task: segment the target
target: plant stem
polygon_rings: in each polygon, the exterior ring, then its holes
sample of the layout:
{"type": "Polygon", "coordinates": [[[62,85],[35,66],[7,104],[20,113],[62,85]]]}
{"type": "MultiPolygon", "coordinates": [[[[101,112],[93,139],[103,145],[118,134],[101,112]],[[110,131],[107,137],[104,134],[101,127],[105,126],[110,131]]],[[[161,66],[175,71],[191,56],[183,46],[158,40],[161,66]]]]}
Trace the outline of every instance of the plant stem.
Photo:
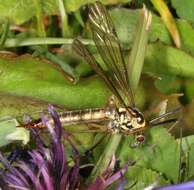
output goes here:
{"type": "Polygon", "coordinates": [[[89,181],[90,179],[92,180],[96,179],[98,176],[100,174],[105,170],[109,163],[112,158],[113,155],[116,151],[119,145],[120,141],[122,137],[122,135],[120,134],[114,134],[108,142],[108,143],[105,148],[104,151],[101,156],[97,163],[92,171],[89,181]]]}
{"type": "MultiPolygon", "coordinates": [[[[71,45],[74,39],[70,38],[43,38],[39,37],[41,38],[8,38],[4,44],[4,48],[8,48],[17,47],[25,46],[42,45],[53,45],[60,44],[71,45]]],[[[94,42],[92,40],[88,39],[79,39],[81,40],[83,44],[88,45],[94,45],[94,42]]]]}
{"type": "Polygon", "coordinates": [[[65,7],[63,1],[64,0],[58,0],[58,7],[60,12],[61,20],[61,25],[63,37],[68,37],[70,34],[68,23],[68,15],[66,13],[65,7]]]}
{"type": "Polygon", "coordinates": [[[43,21],[42,8],[40,0],[34,0],[34,4],[36,9],[36,15],[37,23],[37,27],[38,35],[41,37],[46,37],[46,34],[43,21]]]}

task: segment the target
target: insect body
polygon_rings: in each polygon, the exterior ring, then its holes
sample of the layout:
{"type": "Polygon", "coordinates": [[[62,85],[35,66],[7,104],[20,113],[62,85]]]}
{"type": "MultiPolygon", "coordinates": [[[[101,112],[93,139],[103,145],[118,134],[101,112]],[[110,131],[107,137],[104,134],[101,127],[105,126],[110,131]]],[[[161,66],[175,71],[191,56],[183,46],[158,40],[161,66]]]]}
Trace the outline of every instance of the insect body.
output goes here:
{"type": "MultiPolygon", "coordinates": [[[[135,109],[130,110],[133,115],[133,118],[128,112],[126,108],[97,108],[93,109],[90,109],[71,111],[60,112],[59,115],[60,120],[63,125],[68,125],[84,123],[105,122],[107,123],[107,130],[113,133],[122,133],[126,134],[128,133],[132,134],[145,128],[146,124],[145,120],[140,112],[135,109]]],[[[45,127],[40,118],[37,120],[33,121],[19,126],[17,127],[34,128],[43,128],[45,127]]],[[[53,121],[50,117],[48,122],[52,123],[53,121]]]]}
{"type": "MultiPolygon", "coordinates": [[[[89,6],[89,21],[93,36],[93,39],[97,48],[99,54],[104,62],[106,68],[102,67],[96,60],[87,48],[79,39],[74,40],[72,47],[74,51],[86,61],[103,80],[116,98],[119,102],[119,106],[111,106],[107,108],[88,109],[75,111],[66,111],[59,114],[62,124],[65,125],[83,123],[95,123],[106,122],[106,131],[114,133],[120,133],[128,135],[133,134],[138,134],[136,140],[140,142],[144,142],[144,137],[142,133],[145,129],[152,125],[157,125],[157,121],[158,121],[167,115],[162,116],[161,115],[159,119],[155,119],[150,122],[146,122],[141,112],[139,112],[135,105],[133,98],[133,94],[129,84],[128,71],[125,64],[123,56],[121,52],[121,47],[112,21],[110,16],[103,5],[99,1],[89,6]]],[[[28,128],[40,128],[45,127],[40,119],[20,126],[28,128]]],[[[170,122],[177,120],[175,119],[171,119],[170,122]]],[[[51,118],[49,121],[53,122],[51,118]]],[[[174,112],[170,112],[171,115],[174,112]]]]}

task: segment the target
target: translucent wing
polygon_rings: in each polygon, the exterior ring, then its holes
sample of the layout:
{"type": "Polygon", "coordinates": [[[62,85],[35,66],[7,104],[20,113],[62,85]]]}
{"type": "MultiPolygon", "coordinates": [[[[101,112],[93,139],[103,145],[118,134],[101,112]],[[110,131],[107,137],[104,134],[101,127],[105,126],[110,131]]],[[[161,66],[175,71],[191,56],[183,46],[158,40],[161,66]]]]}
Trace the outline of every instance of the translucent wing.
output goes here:
{"type": "Polygon", "coordinates": [[[98,50],[102,58],[111,74],[110,76],[111,80],[119,89],[120,96],[124,99],[126,96],[130,105],[134,106],[133,95],[131,90],[129,86],[129,81],[127,73],[126,65],[125,65],[123,56],[121,52],[121,47],[117,36],[115,31],[114,26],[109,14],[108,13],[105,8],[100,2],[96,2],[95,4],[90,5],[89,10],[89,18],[90,24],[92,31],[94,40],[98,50]]]}
{"type": "Polygon", "coordinates": [[[113,82],[109,76],[110,75],[106,75],[103,69],[100,64],[96,61],[94,57],[84,45],[77,39],[75,39],[72,46],[73,50],[85,60],[94,70],[105,82],[114,95],[116,96],[123,105],[123,106],[127,106],[126,105],[121,96],[120,93],[115,86],[114,82],[113,82]]]}

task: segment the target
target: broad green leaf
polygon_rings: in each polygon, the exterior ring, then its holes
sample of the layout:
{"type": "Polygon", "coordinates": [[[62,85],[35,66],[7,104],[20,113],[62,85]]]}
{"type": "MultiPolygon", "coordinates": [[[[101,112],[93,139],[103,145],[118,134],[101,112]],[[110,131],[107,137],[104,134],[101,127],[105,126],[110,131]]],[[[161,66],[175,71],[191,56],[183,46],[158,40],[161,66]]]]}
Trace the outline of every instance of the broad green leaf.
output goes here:
{"type": "Polygon", "coordinates": [[[4,120],[0,120],[0,147],[5,145],[13,141],[22,141],[25,146],[29,141],[30,137],[29,136],[29,131],[23,128],[16,128],[16,125],[18,125],[18,123],[16,119],[12,118],[8,118],[4,120]]]}
{"type": "Polygon", "coordinates": [[[140,166],[136,165],[134,166],[129,166],[127,173],[125,174],[127,181],[126,187],[127,186],[129,186],[134,183],[135,185],[131,188],[129,189],[135,190],[139,189],[143,189],[148,186],[155,183],[159,185],[159,184],[162,185],[167,184],[167,182],[161,175],[160,177],[160,173],[157,173],[157,172],[150,169],[144,168],[140,166]]]}
{"type": "Polygon", "coordinates": [[[26,145],[30,140],[30,131],[24,128],[16,128],[14,129],[16,130],[11,133],[5,136],[5,138],[9,141],[22,141],[23,145],[26,145]]]}
{"type": "MultiPolygon", "coordinates": [[[[122,44],[124,44],[131,47],[133,40],[136,34],[136,28],[139,16],[140,16],[140,10],[132,10],[121,8],[120,9],[116,8],[118,9],[113,9],[110,13],[112,17],[120,40],[121,40],[122,44]],[[122,22],[119,21],[123,20],[122,21],[122,22]]],[[[157,40],[161,40],[161,41],[166,43],[171,44],[171,39],[170,35],[167,30],[162,21],[159,17],[153,14],[152,20],[151,29],[149,33],[149,41],[152,42],[156,41],[157,40]]]]}
{"type": "MultiPolygon", "coordinates": [[[[68,11],[75,11],[80,8],[80,7],[89,3],[93,3],[97,1],[95,0],[64,0],[64,2],[65,6],[68,11]]],[[[109,4],[124,3],[128,3],[132,0],[100,0],[100,2],[102,2],[104,4],[109,4]]]]}
{"type": "MultiPolygon", "coordinates": [[[[140,11],[138,10],[131,10],[122,8],[120,9],[114,9],[110,12],[114,22],[119,38],[123,44],[127,45],[127,46],[131,47],[135,34],[135,29],[140,11]],[[122,20],[122,22],[119,21],[122,20]]],[[[178,29],[180,33],[181,43],[181,49],[187,52],[192,55],[194,55],[194,44],[192,43],[194,40],[194,30],[191,24],[185,20],[181,19],[177,20],[176,21],[176,22],[178,29]]],[[[153,42],[160,41],[166,44],[171,45],[172,45],[172,41],[169,33],[162,21],[159,17],[153,14],[152,24],[151,26],[151,30],[149,34],[149,42],[153,42]]]]}
{"type": "MultiPolygon", "coordinates": [[[[36,15],[36,10],[35,5],[33,0],[5,0],[7,1],[0,0],[0,15],[1,19],[5,18],[9,18],[10,21],[15,24],[21,24],[28,21],[30,19],[34,16],[36,15]]],[[[41,5],[40,3],[40,5],[42,10],[45,15],[50,15],[55,14],[59,12],[57,1],[53,0],[43,0],[41,5]]],[[[74,11],[75,11],[80,8],[80,7],[89,3],[95,2],[95,0],[64,0],[64,4],[67,11],[67,12],[74,11]]],[[[129,2],[129,0],[103,0],[102,2],[106,4],[114,4],[124,2],[129,2]]]]}
{"type": "Polygon", "coordinates": [[[194,39],[194,29],[191,24],[191,23],[185,20],[181,19],[177,21],[177,25],[179,30],[182,44],[181,49],[190,54],[193,56],[194,56],[194,44],[192,43],[194,39]]]}
{"type": "MultiPolygon", "coordinates": [[[[16,24],[21,24],[27,21],[32,18],[35,14],[36,8],[35,10],[35,6],[33,0],[5,0],[7,1],[0,0],[0,17],[3,18],[9,18],[10,21],[16,24]]],[[[41,5],[44,13],[47,14],[52,14],[56,13],[57,7],[55,1],[51,0],[45,0],[47,1],[42,1],[42,5],[41,5]]]]}
{"type": "Polygon", "coordinates": [[[180,92],[181,84],[178,80],[177,82],[177,78],[175,76],[165,75],[160,75],[160,79],[155,81],[155,83],[154,83],[157,88],[163,93],[169,94],[177,92],[177,93],[180,92]]]}
{"type": "Polygon", "coordinates": [[[164,75],[172,75],[185,77],[189,77],[193,78],[194,76],[194,66],[193,68],[194,62],[194,57],[186,53],[185,52],[170,46],[164,45],[160,43],[154,43],[156,44],[149,45],[146,52],[144,68],[144,72],[161,77],[164,75]]]}
{"type": "Polygon", "coordinates": [[[1,106],[0,113],[0,119],[1,121],[1,117],[9,117],[13,118],[16,116],[23,116],[24,113],[28,114],[32,113],[36,113],[40,111],[40,110],[44,110],[48,108],[48,103],[46,102],[40,101],[36,101],[36,100],[32,98],[29,98],[14,96],[6,94],[0,94],[0,108],[1,106]]]}
{"type": "Polygon", "coordinates": [[[54,63],[58,65],[59,65],[59,66],[63,71],[67,77],[68,80],[76,83],[78,80],[79,76],[75,71],[73,67],[72,67],[68,64],[68,60],[62,59],[58,56],[48,51],[43,48],[39,47],[36,47],[34,52],[33,55],[48,59],[49,60],[54,63]]]}
{"type": "Polygon", "coordinates": [[[78,84],[74,85],[66,81],[64,76],[62,72],[55,66],[49,62],[26,55],[27,56],[23,56],[14,58],[2,57],[0,59],[0,78],[1,82],[0,89],[0,93],[5,93],[17,96],[32,97],[36,99],[55,104],[60,104],[72,109],[74,108],[95,107],[101,107],[105,104],[110,93],[104,83],[97,77],[92,77],[85,80],[80,81],[78,84]]]}
{"type": "Polygon", "coordinates": [[[172,6],[175,8],[176,12],[180,18],[183,18],[188,20],[192,22],[194,21],[194,14],[193,10],[194,4],[194,0],[171,0],[172,6]]]}
{"type": "Polygon", "coordinates": [[[125,161],[129,160],[127,159],[132,159],[137,162],[136,164],[144,168],[147,168],[152,169],[160,173],[165,176],[170,180],[174,182],[178,182],[179,172],[180,148],[179,144],[176,141],[167,131],[165,128],[159,127],[149,129],[147,134],[145,134],[147,138],[147,140],[145,144],[141,147],[135,148],[130,148],[130,144],[135,140],[131,137],[126,137],[122,147],[121,146],[120,151],[119,158],[121,158],[125,161]],[[128,144],[128,149],[127,147],[128,144]]]}

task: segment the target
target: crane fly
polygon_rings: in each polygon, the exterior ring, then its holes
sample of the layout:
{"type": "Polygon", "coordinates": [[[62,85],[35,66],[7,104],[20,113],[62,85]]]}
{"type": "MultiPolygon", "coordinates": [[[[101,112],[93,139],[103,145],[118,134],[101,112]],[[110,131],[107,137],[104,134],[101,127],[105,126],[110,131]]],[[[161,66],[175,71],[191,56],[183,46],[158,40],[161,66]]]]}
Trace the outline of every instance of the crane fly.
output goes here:
{"type": "MultiPolygon", "coordinates": [[[[87,48],[79,39],[75,39],[72,46],[74,51],[86,61],[93,69],[103,80],[113,94],[119,101],[119,106],[116,106],[116,104],[112,103],[108,107],[104,108],[87,109],[83,110],[71,111],[65,111],[59,114],[60,119],[62,124],[65,125],[85,123],[96,123],[105,122],[107,123],[106,128],[108,132],[115,133],[119,133],[127,135],[136,134],[136,140],[141,143],[145,139],[143,134],[142,134],[144,130],[150,127],[164,123],[176,121],[176,118],[165,120],[167,121],[160,121],[167,116],[174,114],[174,111],[165,114],[148,122],[145,119],[143,115],[136,107],[133,98],[133,94],[129,84],[128,74],[124,58],[121,52],[121,46],[116,33],[113,23],[109,14],[105,8],[100,2],[96,2],[96,3],[89,5],[89,22],[95,44],[98,51],[106,67],[107,68],[102,67],[96,60],[87,48]],[[108,75],[106,71],[109,71],[108,75]]],[[[43,128],[45,127],[40,119],[36,120],[20,126],[18,127],[33,128],[43,128]]],[[[49,120],[52,122],[52,119],[49,120]]]]}

